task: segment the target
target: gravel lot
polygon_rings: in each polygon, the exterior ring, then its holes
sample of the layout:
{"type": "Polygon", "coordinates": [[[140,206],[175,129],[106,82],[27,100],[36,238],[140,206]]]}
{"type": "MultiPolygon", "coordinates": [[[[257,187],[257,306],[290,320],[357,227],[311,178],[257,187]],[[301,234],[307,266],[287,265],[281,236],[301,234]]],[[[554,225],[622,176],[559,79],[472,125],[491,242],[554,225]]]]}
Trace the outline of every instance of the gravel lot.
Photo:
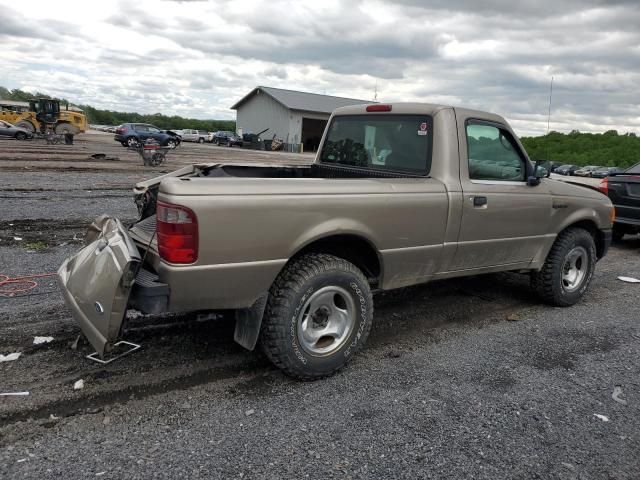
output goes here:
{"type": "MultiPolygon", "coordinates": [[[[589,296],[570,309],[543,307],[530,292],[525,275],[497,274],[431,284],[377,296],[374,325],[368,346],[346,369],[331,378],[315,382],[296,382],[282,375],[261,356],[235,345],[231,322],[180,315],[130,318],[124,338],[142,344],[141,351],[105,367],[84,359],[91,350],[82,340],[75,351],[70,346],[79,334],[51,278],[43,278],[30,297],[0,298],[0,354],[22,351],[20,359],[0,364],[0,392],[30,391],[30,396],[0,398],[0,478],[387,478],[488,478],[637,479],[640,471],[640,285],[620,282],[617,275],[640,277],[640,237],[626,237],[599,263],[589,296]],[[35,335],[55,337],[50,344],[32,345],[35,335]],[[619,386],[624,405],[611,396],[619,386]],[[78,379],[84,379],[83,390],[72,389],[78,379]]],[[[130,186],[137,180],[158,175],[106,135],[85,135],[61,154],[34,143],[1,142],[0,151],[2,211],[0,222],[0,273],[11,276],[54,271],[64,258],[78,249],[88,221],[106,211],[131,220],[135,215],[130,186]],[[95,151],[119,155],[120,161],[90,162],[80,159],[95,151]]],[[[199,161],[262,161],[309,162],[313,157],[253,152],[187,143],[174,152],[167,169],[199,161]]]]}

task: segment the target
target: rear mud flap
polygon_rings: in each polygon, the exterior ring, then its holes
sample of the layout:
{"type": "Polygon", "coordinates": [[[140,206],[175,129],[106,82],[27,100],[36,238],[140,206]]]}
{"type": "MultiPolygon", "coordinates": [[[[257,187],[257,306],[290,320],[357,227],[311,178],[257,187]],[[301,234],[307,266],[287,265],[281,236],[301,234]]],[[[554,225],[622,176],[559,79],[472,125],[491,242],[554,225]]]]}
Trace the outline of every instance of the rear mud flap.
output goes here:
{"type": "Polygon", "coordinates": [[[70,309],[74,318],[79,324],[82,331],[100,356],[110,351],[114,343],[119,337],[135,275],[141,260],[138,250],[122,224],[118,219],[103,216],[97,219],[91,226],[87,245],[75,255],[67,259],[58,270],[58,279],[67,305],[70,309]]]}

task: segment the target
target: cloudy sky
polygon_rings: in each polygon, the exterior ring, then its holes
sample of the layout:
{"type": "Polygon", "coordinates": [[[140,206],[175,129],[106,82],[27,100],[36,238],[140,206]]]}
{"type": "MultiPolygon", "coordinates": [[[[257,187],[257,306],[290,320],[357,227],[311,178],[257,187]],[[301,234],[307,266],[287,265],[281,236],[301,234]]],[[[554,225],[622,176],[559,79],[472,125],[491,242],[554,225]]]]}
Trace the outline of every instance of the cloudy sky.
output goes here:
{"type": "Polygon", "coordinates": [[[507,117],[521,136],[546,133],[550,76],[554,77],[551,129],[562,130],[640,132],[640,5],[638,1],[544,0],[517,2],[510,0],[428,0],[373,1],[369,0],[261,1],[69,1],[61,2],[0,0],[0,60],[2,64],[1,86],[32,91],[39,90],[81,103],[114,110],[174,114],[197,118],[235,118],[230,106],[255,86],[262,85],[371,100],[377,85],[378,101],[420,101],[466,106],[497,112],[507,117]]]}

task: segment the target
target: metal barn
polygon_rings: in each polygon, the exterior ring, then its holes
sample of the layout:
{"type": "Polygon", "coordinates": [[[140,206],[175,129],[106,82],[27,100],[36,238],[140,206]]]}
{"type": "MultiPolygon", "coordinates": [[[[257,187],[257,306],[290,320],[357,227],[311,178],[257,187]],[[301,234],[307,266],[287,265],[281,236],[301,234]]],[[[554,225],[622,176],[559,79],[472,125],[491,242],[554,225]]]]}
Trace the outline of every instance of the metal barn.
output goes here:
{"type": "Polygon", "coordinates": [[[262,86],[258,86],[231,107],[237,111],[236,126],[244,133],[258,133],[268,128],[261,136],[263,140],[270,140],[275,136],[284,141],[286,151],[314,151],[318,148],[324,129],[332,111],[339,107],[373,102],[365,100],[339,97],[289,90],[262,86]]]}

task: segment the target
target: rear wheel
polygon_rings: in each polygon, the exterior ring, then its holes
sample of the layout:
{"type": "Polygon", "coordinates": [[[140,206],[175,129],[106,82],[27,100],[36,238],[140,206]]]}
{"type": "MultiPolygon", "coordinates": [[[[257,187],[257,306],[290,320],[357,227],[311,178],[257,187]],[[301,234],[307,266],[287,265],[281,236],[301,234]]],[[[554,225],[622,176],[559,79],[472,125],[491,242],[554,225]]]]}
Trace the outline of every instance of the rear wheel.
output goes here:
{"type": "Polygon", "coordinates": [[[64,122],[55,126],[55,133],[59,135],[67,134],[67,133],[75,135],[75,134],[79,133],[79,130],[74,126],[69,123],[64,122]]]}
{"type": "Polygon", "coordinates": [[[262,325],[260,339],[264,352],[271,361],[288,375],[303,379],[314,379],[330,375],[345,365],[363,346],[371,329],[373,313],[373,300],[367,279],[359,269],[344,259],[324,254],[309,254],[296,259],[286,266],[271,287],[262,325]]]}
{"type": "Polygon", "coordinates": [[[198,141],[198,143],[204,143],[204,139],[203,138],[199,138],[198,141]]]}
{"type": "Polygon", "coordinates": [[[531,280],[532,287],[545,302],[557,306],[570,306],[576,303],[583,295],[587,289],[592,279],[597,258],[594,239],[589,232],[581,228],[569,228],[559,234],[550,251],[543,267],[539,272],[532,273],[531,280]]]}

